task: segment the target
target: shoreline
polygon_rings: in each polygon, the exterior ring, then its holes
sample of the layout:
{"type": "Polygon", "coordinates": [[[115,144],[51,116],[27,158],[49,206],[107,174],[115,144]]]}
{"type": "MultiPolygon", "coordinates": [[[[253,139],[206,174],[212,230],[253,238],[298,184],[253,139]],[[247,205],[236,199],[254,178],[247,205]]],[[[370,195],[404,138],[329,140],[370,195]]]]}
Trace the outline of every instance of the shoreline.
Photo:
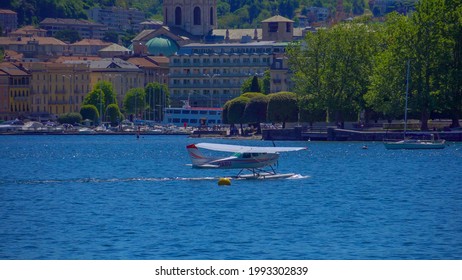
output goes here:
{"type": "MultiPolygon", "coordinates": [[[[166,136],[173,135],[199,139],[202,138],[214,138],[238,140],[253,140],[276,141],[311,141],[334,142],[380,142],[388,140],[395,140],[402,139],[403,135],[403,131],[362,131],[332,128],[324,132],[303,132],[296,129],[285,129],[263,130],[262,134],[245,136],[237,135],[229,135],[222,132],[224,131],[209,131],[202,133],[196,131],[192,133],[184,132],[152,133],[146,133],[133,131],[121,132],[112,132],[94,131],[90,133],[83,133],[76,131],[18,131],[0,132],[0,136],[7,136],[24,135],[24,136],[37,135],[76,136],[74,135],[85,136],[118,135],[160,136],[166,136]]],[[[406,136],[423,139],[430,138],[432,134],[449,142],[462,142],[462,129],[455,131],[409,131],[406,136]]]]}

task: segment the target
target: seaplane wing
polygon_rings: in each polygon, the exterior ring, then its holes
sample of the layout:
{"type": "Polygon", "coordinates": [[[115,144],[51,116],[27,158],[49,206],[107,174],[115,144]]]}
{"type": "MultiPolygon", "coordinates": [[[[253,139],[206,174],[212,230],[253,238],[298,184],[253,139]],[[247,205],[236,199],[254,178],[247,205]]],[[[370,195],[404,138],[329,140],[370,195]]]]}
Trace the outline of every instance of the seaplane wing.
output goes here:
{"type": "Polygon", "coordinates": [[[204,143],[195,144],[196,147],[210,150],[217,151],[237,153],[278,153],[283,152],[298,151],[307,149],[307,147],[264,147],[250,146],[232,145],[226,144],[204,143]]]}

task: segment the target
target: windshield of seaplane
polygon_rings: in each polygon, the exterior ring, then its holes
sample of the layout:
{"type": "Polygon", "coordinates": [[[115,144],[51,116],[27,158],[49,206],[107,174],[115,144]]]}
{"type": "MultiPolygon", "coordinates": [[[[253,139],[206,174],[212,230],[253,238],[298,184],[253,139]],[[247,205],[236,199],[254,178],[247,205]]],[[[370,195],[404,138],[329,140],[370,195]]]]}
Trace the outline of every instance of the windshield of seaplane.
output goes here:
{"type": "Polygon", "coordinates": [[[238,158],[255,158],[265,154],[267,153],[235,153],[232,155],[238,158]]]}

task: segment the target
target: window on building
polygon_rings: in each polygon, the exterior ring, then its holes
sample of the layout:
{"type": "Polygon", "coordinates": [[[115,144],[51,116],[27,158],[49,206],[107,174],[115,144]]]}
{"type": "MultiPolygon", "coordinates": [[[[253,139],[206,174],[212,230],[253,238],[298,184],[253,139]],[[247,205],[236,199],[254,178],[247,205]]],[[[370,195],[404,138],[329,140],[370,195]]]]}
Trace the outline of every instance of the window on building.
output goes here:
{"type": "Polygon", "coordinates": [[[199,7],[195,7],[194,10],[193,14],[194,20],[193,18],[194,25],[201,25],[201,11],[199,7]]]}
{"type": "Polygon", "coordinates": [[[268,25],[268,31],[271,32],[278,32],[278,22],[270,22],[268,25]]]}
{"type": "Polygon", "coordinates": [[[286,25],[286,32],[289,32],[287,33],[291,32],[291,23],[287,22],[286,25]]]}
{"type": "Polygon", "coordinates": [[[181,25],[182,23],[182,11],[180,7],[176,7],[175,12],[175,25],[181,25]]]}
{"type": "Polygon", "coordinates": [[[214,25],[214,15],[213,8],[210,8],[210,25],[214,25]]]}

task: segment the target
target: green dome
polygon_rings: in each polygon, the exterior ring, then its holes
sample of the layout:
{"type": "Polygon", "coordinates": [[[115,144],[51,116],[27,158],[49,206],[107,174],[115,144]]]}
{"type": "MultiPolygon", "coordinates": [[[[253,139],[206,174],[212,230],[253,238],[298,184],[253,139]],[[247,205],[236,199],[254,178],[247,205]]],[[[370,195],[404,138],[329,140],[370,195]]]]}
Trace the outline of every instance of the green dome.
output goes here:
{"type": "Polygon", "coordinates": [[[156,55],[170,56],[174,54],[178,51],[179,47],[175,41],[165,36],[161,35],[161,36],[153,38],[146,43],[147,50],[150,55],[156,55]]]}

